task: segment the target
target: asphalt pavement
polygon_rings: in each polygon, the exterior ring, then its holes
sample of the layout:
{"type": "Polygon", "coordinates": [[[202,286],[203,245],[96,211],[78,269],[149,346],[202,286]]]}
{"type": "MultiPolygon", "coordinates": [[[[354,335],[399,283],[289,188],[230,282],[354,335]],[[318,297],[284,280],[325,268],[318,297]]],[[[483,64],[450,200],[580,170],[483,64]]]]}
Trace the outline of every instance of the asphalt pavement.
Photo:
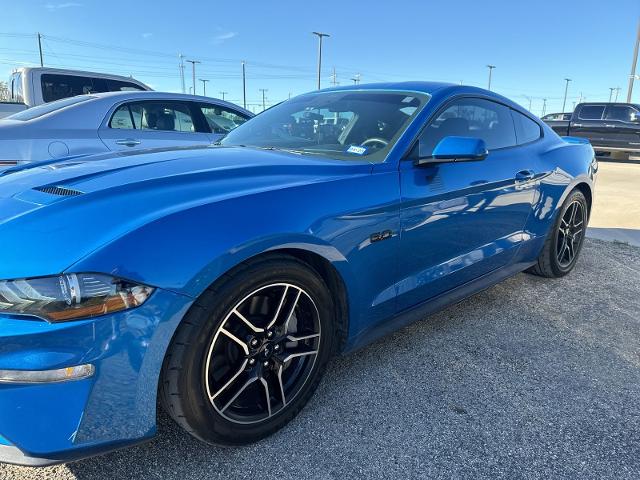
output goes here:
{"type": "Polygon", "coordinates": [[[261,443],[243,448],[214,448],[192,439],[162,414],[158,438],[147,444],[71,464],[38,469],[0,465],[0,479],[217,479],[237,479],[450,478],[553,478],[636,479],[640,477],[640,247],[588,239],[575,271],[564,279],[552,280],[521,274],[350,355],[334,360],[313,400],[289,426],[261,443]]]}

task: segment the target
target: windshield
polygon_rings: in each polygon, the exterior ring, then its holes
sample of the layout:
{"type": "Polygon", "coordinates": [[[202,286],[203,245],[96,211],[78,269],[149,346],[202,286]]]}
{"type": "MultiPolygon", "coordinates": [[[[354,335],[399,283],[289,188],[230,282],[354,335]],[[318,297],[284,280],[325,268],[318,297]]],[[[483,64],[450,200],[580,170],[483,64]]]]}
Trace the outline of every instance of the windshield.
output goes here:
{"type": "Polygon", "coordinates": [[[26,121],[34,119],[60,109],[92,99],[97,97],[86,95],[72,97],[36,106],[12,115],[6,118],[14,120],[19,120],[26,121]]]}
{"type": "Polygon", "coordinates": [[[270,108],[229,133],[219,144],[227,146],[244,146],[292,151],[300,154],[317,155],[344,160],[362,160],[381,162],[417,113],[428,101],[429,95],[410,92],[388,91],[345,90],[341,91],[313,93],[300,96],[270,108]]]}

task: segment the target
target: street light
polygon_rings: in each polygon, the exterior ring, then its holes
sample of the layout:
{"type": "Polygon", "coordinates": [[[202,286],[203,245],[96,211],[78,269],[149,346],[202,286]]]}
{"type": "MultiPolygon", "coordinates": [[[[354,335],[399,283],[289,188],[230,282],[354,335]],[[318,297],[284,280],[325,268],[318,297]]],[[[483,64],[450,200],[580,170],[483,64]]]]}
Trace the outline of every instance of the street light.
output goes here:
{"type": "Polygon", "coordinates": [[[319,91],[321,88],[321,74],[322,52],[322,45],[323,37],[328,37],[331,35],[324,33],[314,31],[313,34],[317,36],[319,41],[318,46],[318,62],[317,83],[317,87],[319,91]]]}
{"type": "Polygon", "coordinates": [[[496,66],[494,65],[487,65],[487,67],[489,70],[488,84],[488,88],[487,88],[490,92],[491,88],[492,72],[492,70],[496,68],[496,66]]]}
{"type": "Polygon", "coordinates": [[[566,104],[567,95],[568,89],[568,85],[571,80],[572,79],[566,78],[564,79],[566,83],[565,86],[564,98],[563,102],[562,113],[564,113],[566,104]]]}
{"type": "Polygon", "coordinates": [[[195,96],[196,92],[196,74],[195,65],[201,63],[200,61],[194,60],[186,60],[187,62],[192,64],[192,83],[193,93],[195,96]]]}
{"type": "Polygon", "coordinates": [[[210,81],[211,80],[205,79],[199,79],[203,84],[203,96],[206,96],[206,83],[210,81]]]}

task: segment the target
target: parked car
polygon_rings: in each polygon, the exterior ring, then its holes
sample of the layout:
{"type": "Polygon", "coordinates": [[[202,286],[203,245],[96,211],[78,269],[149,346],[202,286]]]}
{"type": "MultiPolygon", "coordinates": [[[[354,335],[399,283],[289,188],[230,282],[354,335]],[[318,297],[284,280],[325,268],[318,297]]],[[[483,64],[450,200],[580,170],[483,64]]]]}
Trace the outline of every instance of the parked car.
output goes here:
{"type": "Polygon", "coordinates": [[[250,112],[232,103],[207,97],[157,92],[129,91],[76,96],[39,106],[13,115],[0,121],[0,169],[22,163],[112,151],[212,143],[254,115],[250,112]]]}
{"type": "Polygon", "coordinates": [[[559,120],[570,120],[572,113],[551,113],[545,115],[540,119],[544,121],[559,120]]]}
{"type": "Polygon", "coordinates": [[[412,82],[341,87],[310,93],[276,105],[230,132],[217,146],[132,153],[114,153],[31,166],[0,176],[0,444],[1,460],[38,466],[83,457],[148,439],[155,434],[157,397],[175,421],[195,437],[214,444],[239,445],[259,440],[286,425],[310,399],[333,353],[351,351],[386,333],[524,270],[547,277],[560,277],[572,271],[579,256],[592,203],[597,166],[591,145],[580,139],[563,140],[538,119],[510,100],[483,89],[438,83],[412,82]]]}
{"type": "Polygon", "coordinates": [[[78,95],[115,91],[138,91],[151,90],[148,86],[132,78],[115,75],[71,70],[39,67],[35,68],[18,68],[11,76],[8,83],[10,97],[8,102],[0,102],[0,118],[5,117],[34,106],[78,95]]]}
{"type": "Polygon", "coordinates": [[[557,133],[562,136],[570,136],[586,138],[590,141],[598,155],[626,158],[630,155],[640,155],[640,105],[621,103],[601,103],[582,103],[577,105],[570,119],[559,121],[547,121],[548,125],[557,133]]]}

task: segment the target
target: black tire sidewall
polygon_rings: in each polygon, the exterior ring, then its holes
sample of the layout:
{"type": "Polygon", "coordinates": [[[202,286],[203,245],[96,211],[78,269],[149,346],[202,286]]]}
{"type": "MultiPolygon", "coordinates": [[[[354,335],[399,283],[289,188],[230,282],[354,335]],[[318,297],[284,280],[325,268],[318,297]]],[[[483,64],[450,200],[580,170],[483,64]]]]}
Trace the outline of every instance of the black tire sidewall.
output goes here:
{"type": "Polygon", "coordinates": [[[554,274],[558,277],[564,276],[573,270],[580,255],[586,234],[588,215],[588,205],[584,194],[578,190],[574,190],[566,199],[561,208],[556,219],[552,233],[553,237],[550,243],[550,250],[548,253],[550,256],[550,264],[554,274]],[[565,267],[561,266],[557,257],[558,235],[562,219],[571,204],[577,200],[582,204],[583,212],[585,213],[584,224],[584,230],[581,235],[576,249],[576,253],[571,263],[565,267]]]}
{"type": "Polygon", "coordinates": [[[178,387],[186,422],[195,436],[209,443],[228,445],[241,445],[254,442],[275,432],[291,420],[307,402],[317,387],[334,347],[334,312],[331,295],[319,275],[310,267],[295,259],[282,258],[258,262],[223,283],[214,293],[203,298],[201,308],[192,309],[184,318],[190,324],[190,316],[199,316],[194,323],[203,325],[192,330],[189,340],[189,348],[181,349],[183,370],[178,387]],[[263,286],[281,282],[286,282],[303,288],[312,298],[320,314],[321,334],[318,356],[304,386],[287,406],[268,420],[255,424],[242,424],[229,421],[218,413],[209,402],[204,382],[204,363],[213,336],[230,310],[247,295],[263,286]]]}

